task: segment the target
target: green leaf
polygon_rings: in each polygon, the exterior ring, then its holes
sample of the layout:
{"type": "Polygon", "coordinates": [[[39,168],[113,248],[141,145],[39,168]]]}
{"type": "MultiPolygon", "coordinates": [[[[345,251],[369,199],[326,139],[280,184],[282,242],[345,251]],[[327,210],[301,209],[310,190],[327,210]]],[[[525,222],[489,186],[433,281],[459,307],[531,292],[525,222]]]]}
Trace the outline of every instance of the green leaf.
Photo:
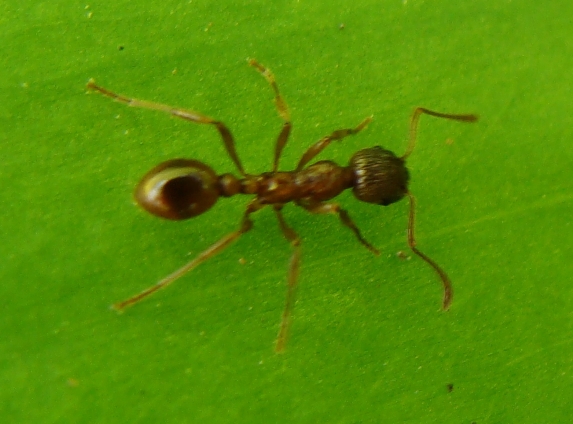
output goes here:
{"type": "Polygon", "coordinates": [[[572,266],[573,140],[571,5],[563,2],[326,1],[121,1],[85,4],[66,0],[29,4],[7,0],[0,7],[0,205],[0,284],[3,303],[0,331],[0,422],[400,423],[567,423],[573,414],[573,305],[572,266]],[[147,110],[130,108],[85,90],[89,79],[122,94],[200,111],[227,123],[236,138],[238,152],[248,173],[270,171],[275,140],[281,127],[267,82],[246,63],[254,57],[273,71],[292,113],[294,129],[280,166],[291,170],[306,148],[335,129],[353,127],[370,114],[375,118],[366,130],[331,146],[318,157],[344,163],[356,150],[380,144],[400,155],[406,147],[409,118],[415,105],[450,113],[478,113],[481,121],[471,125],[422,116],[417,147],[408,162],[417,201],[417,246],[446,269],[455,287],[451,311],[441,312],[441,283],[431,268],[406,249],[407,201],[385,208],[359,203],[348,192],[337,199],[382,255],[374,258],[334,216],[311,215],[290,205],[284,208],[286,221],[303,237],[300,286],[287,353],[278,356],[272,349],[284,303],[286,271],[291,251],[269,209],[256,213],[254,231],[168,288],[119,315],[107,307],[149,287],[238,226],[248,197],[223,198],[208,214],[186,222],[165,222],[136,208],[131,194],[140,177],[159,162],[176,157],[198,158],[221,173],[235,171],[215,130],[147,110]]]}

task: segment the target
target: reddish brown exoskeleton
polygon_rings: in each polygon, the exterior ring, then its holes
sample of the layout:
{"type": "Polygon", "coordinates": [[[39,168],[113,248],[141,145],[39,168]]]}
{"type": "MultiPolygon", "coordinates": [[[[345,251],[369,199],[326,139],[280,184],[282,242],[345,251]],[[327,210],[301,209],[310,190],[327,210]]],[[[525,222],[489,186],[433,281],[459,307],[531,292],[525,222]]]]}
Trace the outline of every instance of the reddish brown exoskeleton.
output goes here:
{"type": "Polygon", "coordinates": [[[354,128],[337,130],[315,143],[304,153],[294,171],[279,171],[279,161],[292,127],[288,108],[271,71],[254,60],[248,63],[260,72],[274,91],[276,108],[283,121],[283,126],[275,145],[272,171],[257,175],[250,175],[245,172],[236,151],[234,139],[225,124],[195,111],[181,109],[162,104],[122,96],[99,86],[92,79],[87,83],[89,88],[130,106],[162,111],[190,122],[213,125],[220,134],[228,154],[238,170],[240,178],[228,173],[219,175],[209,166],[197,160],[185,159],[172,159],[158,165],[146,174],[135,189],[135,200],[147,211],[162,218],[177,220],[192,218],[209,210],[219,198],[243,194],[255,196],[247,205],[238,229],[225,236],[206,249],[190,262],[153,286],[126,300],[113,305],[114,309],[120,311],[170,284],[203,262],[219,253],[252,228],[251,214],[268,205],[272,206],[283,234],[294,249],[288,266],[286,303],[276,343],[276,352],[282,352],[285,348],[294,304],[300,264],[300,237],[284,220],[281,210],[285,204],[292,202],[314,214],[337,214],[342,223],[352,231],[360,243],[378,256],[379,251],[364,239],[347,212],[336,203],[329,201],[346,189],[351,189],[358,200],[386,206],[408,196],[410,204],[408,231],[408,243],[411,249],[438,273],[444,287],[443,309],[448,309],[452,299],[451,281],[440,266],[417,248],[414,235],[415,199],[408,189],[409,175],[405,162],[414,149],[419,118],[422,114],[464,122],[475,122],[478,116],[471,114],[448,114],[435,112],[424,108],[416,108],[411,118],[409,144],[401,158],[379,146],[363,149],[352,155],[348,166],[340,166],[332,161],[324,160],[307,165],[332,142],[360,132],[372,120],[369,116],[354,128]]]}

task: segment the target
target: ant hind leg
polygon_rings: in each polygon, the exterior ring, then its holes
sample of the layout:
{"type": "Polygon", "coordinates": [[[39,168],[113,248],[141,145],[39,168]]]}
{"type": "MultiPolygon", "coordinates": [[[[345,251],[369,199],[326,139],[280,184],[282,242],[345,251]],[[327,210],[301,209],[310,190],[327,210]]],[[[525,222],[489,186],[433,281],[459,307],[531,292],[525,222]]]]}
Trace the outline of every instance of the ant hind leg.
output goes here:
{"type": "Polygon", "coordinates": [[[228,154],[241,174],[246,175],[235,148],[235,143],[232,135],[229,129],[221,122],[195,111],[182,109],[159,103],[127,97],[116,93],[97,85],[93,79],[90,79],[87,84],[87,88],[98,92],[117,101],[125,104],[128,106],[161,111],[185,120],[200,124],[207,124],[215,126],[219,132],[223,141],[228,154]]]}
{"type": "Polygon", "coordinates": [[[242,235],[252,229],[253,223],[249,215],[265,206],[255,200],[248,205],[238,230],[232,232],[220,239],[202,252],[191,261],[163,279],[156,284],[150,287],[138,294],[133,296],[126,300],[113,304],[112,308],[121,313],[126,308],[135,304],[159,290],[166,287],[202,263],[221,252],[225,249],[242,235]]]}

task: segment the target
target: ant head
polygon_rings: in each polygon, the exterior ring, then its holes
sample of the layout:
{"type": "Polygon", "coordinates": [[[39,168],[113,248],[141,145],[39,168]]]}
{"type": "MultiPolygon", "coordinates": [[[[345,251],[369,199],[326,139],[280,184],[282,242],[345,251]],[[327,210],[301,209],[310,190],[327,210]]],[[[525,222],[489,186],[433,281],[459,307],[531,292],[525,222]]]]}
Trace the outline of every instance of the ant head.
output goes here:
{"type": "Polygon", "coordinates": [[[218,186],[218,180],[214,171],[208,166],[196,160],[180,159],[172,159],[159,164],[145,175],[135,189],[134,197],[139,205],[149,212],[160,217],[173,220],[180,220],[198,216],[211,208],[216,202],[220,194],[218,186]]]}
{"type": "Polygon", "coordinates": [[[407,187],[409,179],[409,173],[405,166],[404,160],[395,156],[391,151],[386,150],[379,146],[365,149],[359,151],[353,155],[350,161],[350,166],[354,173],[354,178],[353,193],[356,198],[362,201],[386,206],[402,199],[408,192],[407,187]]]}

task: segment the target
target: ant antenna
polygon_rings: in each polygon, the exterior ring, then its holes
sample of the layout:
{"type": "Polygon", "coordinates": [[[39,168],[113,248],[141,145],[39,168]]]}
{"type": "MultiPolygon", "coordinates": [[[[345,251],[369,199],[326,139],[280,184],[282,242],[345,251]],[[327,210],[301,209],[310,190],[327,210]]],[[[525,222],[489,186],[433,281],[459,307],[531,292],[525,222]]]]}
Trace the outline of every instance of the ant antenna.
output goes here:
{"type": "MultiPolygon", "coordinates": [[[[410,191],[406,191],[410,204],[408,230],[408,244],[412,251],[421,258],[433,268],[439,276],[442,281],[444,289],[444,294],[442,306],[443,310],[448,310],[452,301],[453,291],[451,282],[448,276],[442,268],[434,261],[422,252],[416,246],[416,241],[414,233],[415,225],[415,207],[416,203],[415,198],[410,191]]],[[[407,149],[401,158],[404,162],[413,151],[416,143],[418,125],[421,114],[427,114],[436,117],[471,123],[478,121],[478,116],[474,114],[448,114],[436,112],[423,108],[419,107],[415,109],[411,118],[409,142],[407,149]]]]}
{"type": "Polygon", "coordinates": [[[415,216],[415,198],[408,190],[407,194],[410,204],[408,230],[408,244],[412,251],[432,267],[437,273],[442,281],[444,289],[444,294],[442,306],[443,310],[448,310],[452,302],[453,292],[451,281],[443,269],[435,262],[416,247],[416,242],[414,234],[415,216]]]}
{"type": "Polygon", "coordinates": [[[448,114],[436,112],[423,108],[419,107],[415,109],[411,118],[410,129],[409,143],[405,153],[401,158],[402,160],[406,160],[413,151],[416,143],[418,122],[419,122],[420,115],[424,113],[432,116],[442,118],[470,123],[478,121],[478,116],[474,114],[448,114]]]}

